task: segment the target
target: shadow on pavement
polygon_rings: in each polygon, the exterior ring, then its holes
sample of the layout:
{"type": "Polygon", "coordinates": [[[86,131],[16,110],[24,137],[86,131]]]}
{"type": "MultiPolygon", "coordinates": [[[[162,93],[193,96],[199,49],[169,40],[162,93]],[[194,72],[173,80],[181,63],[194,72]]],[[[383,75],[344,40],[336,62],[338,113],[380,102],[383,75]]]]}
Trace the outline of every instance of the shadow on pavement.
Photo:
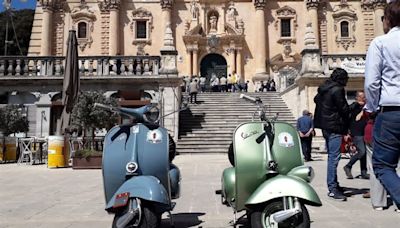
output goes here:
{"type": "MultiPolygon", "coordinates": [[[[200,224],[204,222],[198,218],[206,214],[201,212],[200,212],[197,212],[193,213],[182,213],[172,214],[174,222],[174,228],[185,228],[192,227],[200,225],[200,224]]],[[[162,219],[161,226],[165,228],[170,227],[170,220],[168,215],[168,218],[162,219]]]]}
{"type": "Polygon", "coordinates": [[[369,191],[369,189],[367,188],[360,188],[362,189],[347,187],[343,187],[344,191],[344,194],[348,197],[355,195],[358,195],[363,194],[369,191]]]}

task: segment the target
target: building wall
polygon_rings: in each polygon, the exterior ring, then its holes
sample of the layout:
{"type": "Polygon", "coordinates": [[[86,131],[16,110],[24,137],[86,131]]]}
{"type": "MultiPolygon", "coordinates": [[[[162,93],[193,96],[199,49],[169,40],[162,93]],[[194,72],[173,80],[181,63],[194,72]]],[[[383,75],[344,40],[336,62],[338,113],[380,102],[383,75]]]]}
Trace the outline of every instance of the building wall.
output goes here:
{"type": "MultiPolygon", "coordinates": [[[[151,55],[159,55],[165,31],[162,8],[158,0],[140,1],[136,0],[124,1],[120,2],[118,20],[119,28],[117,34],[110,34],[110,12],[101,10],[99,4],[100,0],[87,0],[87,9],[82,9],[86,14],[93,18],[93,29],[89,33],[91,37],[91,42],[79,51],[81,56],[109,55],[110,37],[116,37],[119,48],[116,55],[137,55],[139,45],[133,44],[132,19],[132,13],[134,9],[144,8],[152,14],[151,42],[145,45],[143,49],[144,53],[151,55]]],[[[350,36],[354,41],[346,47],[336,41],[337,36],[340,31],[339,22],[334,20],[334,15],[338,13],[342,1],[319,2],[318,10],[319,20],[318,28],[320,32],[317,34],[323,54],[364,54],[371,40],[375,34],[373,28],[378,22],[374,21],[376,14],[373,7],[366,9],[361,1],[349,1],[343,11],[349,12],[346,17],[350,16],[350,36]]],[[[304,47],[304,39],[306,25],[310,20],[310,14],[304,1],[281,1],[268,1],[265,8],[265,28],[267,35],[265,42],[267,42],[266,65],[273,67],[269,63],[275,56],[284,55],[285,43],[278,42],[280,37],[277,21],[277,10],[288,6],[296,12],[295,18],[296,22],[292,28],[295,33],[294,39],[289,43],[290,49],[288,56],[299,55],[304,47]]],[[[51,55],[64,55],[66,51],[66,43],[68,36],[68,30],[75,27],[73,15],[80,5],[78,1],[67,0],[66,5],[62,7],[55,4],[52,9],[52,28],[49,32],[41,30],[42,20],[44,12],[39,0],[36,10],[31,42],[29,51],[29,55],[41,55],[41,47],[47,43],[51,43],[51,55]],[[52,41],[42,39],[42,33],[51,33],[52,41]]],[[[260,45],[256,42],[258,34],[255,14],[256,10],[253,1],[241,0],[233,2],[236,9],[236,17],[244,21],[244,39],[242,53],[243,76],[250,81],[255,74],[256,64],[255,54],[260,45]]],[[[178,52],[178,69],[180,76],[189,74],[188,67],[190,60],[187,52],[188,48],[183,39],[186,21],[190,21],[192,16],[190,10],[191,1],[185,0],[176,0],[173,4],[171,15],[172,29],[176,48],[178,52]]],[[[199,23],[207,30],[207,20],[206,9],[215,9],[220,16],[217,26],[223,26],[227,21],[226,13],[230,2],[226,0],[217,0],[209,1],[199,0],[200,8],[199,23]]],[[[210,51],[203,47],[199,47],[198,62],[193,64],[200,65],[201,59],[210,51]]],[[[224,56],[230,66],[230,56],[223,48],[215,52],[224,56]]],[[[299,60],[288,60],[284,58],[280,63],[279,67],[283,67],[287,63],[299,64],[299,60]]],[[[221,37],[225,35],[224,30],[219,29],[217,36],[221,37]]],[[[269,67],[267,73],[274,75],[269,67]]]]}

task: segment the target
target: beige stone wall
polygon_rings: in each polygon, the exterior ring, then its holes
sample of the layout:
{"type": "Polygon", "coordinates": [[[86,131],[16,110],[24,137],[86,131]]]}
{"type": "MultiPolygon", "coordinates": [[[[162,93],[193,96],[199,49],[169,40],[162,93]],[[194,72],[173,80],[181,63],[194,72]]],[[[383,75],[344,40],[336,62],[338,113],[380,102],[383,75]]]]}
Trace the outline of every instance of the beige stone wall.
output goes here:
{"type": "MultiPolygon", "coordinates": [[[[151,32],[151,43],[144,46],[144,51],[150,55],[159,55],[164,33],[162,11],[159,1],[122,1],[119,10],[119,29],[117,34],[109,34],[109,12],[101,13],[97,0],[86,1],[93,12],[95,19],[93,23],[93,30],[90,34],[93,41],[82,50],[78,50],[80,55],[108,55],[110,42],[109,36],[116,37],[119,48],[118,55],[137,55],[137,45],[132,43],[133,39],[133,33],[131,27],[133,9],[144,8],[151,12],[153,18],[151,32]]],[[[326,10],[327,33],[326,40],[320,41],[326,43],[326,54],[364,54],[371,38],[371,27],[375,24],[370,20],[373,16],[373,10],[366,14],[363,10],[359,1],[349,1],[350,7],[356,14],[354,35],[356,40],[354,46],[350,45],[347,50],[335,41],[336,35],[340,30],[339,25],[335,33],[334,26],[333,11],[341,1],[328,1],[325,6],[321,5],[318,10],[320,14],[326,10]],[[365,35],[367,29],[369,35],[365,35]]],[[[29,51],[29,55],[40,55],[41,45],[50,42],[52,46],[52,55],[65,54],[66,50],[65,44],[68,36],[68,30],[74,27],[70,12],[79,5],[79,1],[69,1],[63,11],[53,11],[52,31],[46,31],[42,31],[42,9],[39,5],[36,10],[29,51]],[[51,32],[54,39],[50,41],[41,39],[43,32],[51,32]]],[[[276,10],[287,5],[296,11],[296,26],[291,29],[295,31],[295,38],[291,43],[292,54],[300,53],[304,47],[304,37],[306,25],[310,20],[305,1],[295,1],[268,1],[265,10],[266,29],[268,37],[267,41],[268,50],[267,57],[270,58],[283,53],[284,47],[282,43],[278,43],[279,33],[275,24],[276,18],[276,10]]],[[[259,45],[256,41],[259,33],[256,29],[255,8],[253,1],[236,1],[235,5],[237,12],[237,17],[243,19],[245,39],[242,51],[242,64],[243,74],[247,81],[252,79],[256,69],[256,63],[254,55],[259,45]]],[[[191,19],[190,0],[176,0],[171,13],[172,27],[176,48],[178,52],[178,68],[180,75],[188,75],[189,56],[183,38],[185,31],[185,21],[191,19]]],[[[228,1],[201,1],[199,21],[203,26],[206,22],[203,8],[215,8],[220,15],[218,26],[222,26],[225,20],[224,16],[228,5],[228,1]]],[[[199,47],[197,66],[199,65],[203,57],[208,54],[205,47],[199,47]]],[[[226,51],[216,51],[226,59],[230,70],[230,57],[226,51]]],[[[219,29],[218,36],[222,35],[224,29],[219,29]]]]}

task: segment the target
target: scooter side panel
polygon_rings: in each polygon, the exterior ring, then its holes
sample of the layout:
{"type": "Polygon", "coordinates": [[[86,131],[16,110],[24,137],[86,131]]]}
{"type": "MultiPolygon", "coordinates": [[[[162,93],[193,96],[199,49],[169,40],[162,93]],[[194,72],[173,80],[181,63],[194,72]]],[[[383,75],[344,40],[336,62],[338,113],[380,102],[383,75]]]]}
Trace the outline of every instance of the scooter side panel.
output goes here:
{"type": "Polygon", "coordinates": [[[172,164],[170,166],[169,175],[171,186],[171,195],[172,199],[176,199],[180,197],[180,186],[181,176],[179,168],[176,165],[172,164]]]}
{"type": "Polygon", "coordinates": [[[231,207],[235,208],[234,203],[236,202],[233,200],[235,197],[235,184],[236,180],[235,173],[235,169],[234,167],[231,167],[224,169],[222,176],[222,195],[226,200],[231,207]]]}
{"type": "Polygon", "coordinates": [[[241,125],[235,130],[234,137],[235,166],[236,176],[236,194],[234,206],[235,206],[235,210],[240,211],[245,209],[245,203],[250,196],[265,179],[266,171],[267,153],[264,151],[269,150],[269,140],[267,136],[262,143],[257,143],[256,139],[260,137],[264,132],[264,122],[249,122],[241,125]]]}
{"type": "Polygon", "coordinates": [[[124,125],[113,127],[107,134],[104,143],[102,167],[104,187],[106,202],[107,204],[118,189],[125,181],[126,171],[126,165],[132,158],[132,153],[136,153],[136,130],[131,130],[139,127],[137,125],[133,126],[129,125],[124,125]]]}
{"type": "Polygon", "coordinates": [[[303,164],[302,152],[300,139],[297,131],[292,125],[282,122],[274,122],[274,140],[272,150],[275,160],[278,165],[278,170],[280,174],[286,175],[289,171],[298,166],[302,166],[303,164]]]}
{"type": "Polygon", "coordinates": [[[119,194],[129,192],[130,194],[130,198],[136,197],[142,199],[163,204],[168,208],[169,204],[169,196],[167,191],[164,186],[160,185],[159,180],[153,176],[137,176],[139,177],[134,177],[128,180],[120,186],[118,190],[114,194],[110,201],[107,203],[106,210],[111,209],[115,202],[115,197],[119,194]]]}
{"type": "Polygon", "coordinates": [[[249,206],[267,202],[274,199],[289,196],[297,197],[307,204],[314,206],[321,206],[322,204],[319,197],[315,191],[308,183],[303,180],[299,178],[281,175],[278,175],[266,181],[256,189],[256,190],[249,198],[245,204],[249,206]]]}
{"type": "Polygon", "coordinates": [[[140,171],[142,175],[154,176],[158,178],[163,186],[170,192],[170,186],[168,174],[170,169],[169,154],[169,140],[168,133],[166,129],[161,127],[152,130],[148,128],[145,125],[141,124],[140,125],[139,133],[137,139],[137,148],[143,148],[142,152],[138,153],[138,162],[140,171]]]}

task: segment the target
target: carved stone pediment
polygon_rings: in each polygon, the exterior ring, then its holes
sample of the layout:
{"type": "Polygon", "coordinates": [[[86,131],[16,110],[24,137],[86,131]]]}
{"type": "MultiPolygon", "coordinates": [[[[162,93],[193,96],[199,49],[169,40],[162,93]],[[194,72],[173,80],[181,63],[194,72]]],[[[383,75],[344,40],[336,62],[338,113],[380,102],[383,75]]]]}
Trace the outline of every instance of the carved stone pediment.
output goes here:
{"type": "Polygon", "coordinates": [[[206,34],[204,32],[204,28],[203,30],[202,24],[199,24],[197,25],[186,33],[186,35],[198,35],[205,36],[206,34]]]}
{"type": "Polygon", "coordinates": [[[94,9],[91,8],[84,3],[79,6],[72,9],[71,14],[72,21],[74,25],[75,28],[79,30],[79,24],[82,22],[86,23],[86,33],[85,31],[86,37],[79,37],[78,35],[77,42],[78,40],[78,45],[81,51],[84,51],[86,47],[90,47],[93,42],[92,34],[94,30],[94,21],[96,21],[96,16],[94,13],[94,9]]]}
{"type": "Polygon", "coordinates": [[[296,11],[292,8],[288,6],[283,6],[283,7],[277,10],[276,12],[277,16],[287,16],[296,15],[296,11]]]}
{"type": "Polygon", "coordinates": [[[336,35],[336,39],[335,40],[338,46],[342,46],[346,51],[348,49],[350,45],[354,47],[354,45],[356,41],[355,35],[356,25],[356,21],[358,20],[356,11],[345,1],[342,1],[340,4],[334,7],[332,16],[334,20],[334,31],[336,35]],[[348,36],[343,36],[341,33],[341,28],[342,22],[348,23],[348,36]]]}
{"type": "Polygon", "coordinates": [[[140,43],[151,44],[151,33],[153,29],[153,17],[151,13],[151,12],[144,8],[141,7],[136,9],[132,10],[132,14],[131,18],[132,22],[130,24],[131,31],[133,34],[133,40],[132,44],[136,44],[140,43]],[[146,37],[147,38],[143,39],[136,38],[136,25],[137,21],[146,21],[146,29],[147,29],[146,33],[146,37]]]}

